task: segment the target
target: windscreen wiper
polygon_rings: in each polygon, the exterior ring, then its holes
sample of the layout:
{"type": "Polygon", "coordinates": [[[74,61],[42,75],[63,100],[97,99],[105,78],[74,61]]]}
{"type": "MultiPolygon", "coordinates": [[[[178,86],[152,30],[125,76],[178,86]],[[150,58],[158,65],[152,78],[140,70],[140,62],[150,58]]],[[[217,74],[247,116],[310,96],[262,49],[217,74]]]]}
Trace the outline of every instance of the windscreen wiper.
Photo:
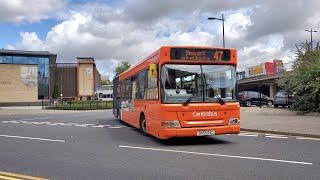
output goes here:
{"type": "Polygon", "coordinates": [[[194,96],[191,94],[191,96],[182,104],[185,106],[189,104],[194,96]]]}
{"type": "Polygon", "coordinates": [[[214,95],[218,100],[221,105],[224,105],[225,103],[221,97],[217,95],[216,95],[215,91],[211,85],[209,84],[208,84],[210,91],[211,91],[215,94],[214,95]]]}

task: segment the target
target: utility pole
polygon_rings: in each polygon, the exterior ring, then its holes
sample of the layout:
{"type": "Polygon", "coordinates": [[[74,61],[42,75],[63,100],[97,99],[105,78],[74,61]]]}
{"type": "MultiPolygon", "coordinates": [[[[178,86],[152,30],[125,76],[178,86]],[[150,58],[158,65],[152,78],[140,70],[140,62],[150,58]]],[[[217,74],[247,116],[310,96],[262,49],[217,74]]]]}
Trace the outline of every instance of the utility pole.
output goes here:
{"type": "Polygon", "coordinates": [[[305,30],[305,31],[310,33],[310,37],[311,41],[310,40],[311,48],[312,50],[313,48],[313,33],[315,32],[319,32],[317,30],[313,30],[312,28],[309,30],[305,30]]]}

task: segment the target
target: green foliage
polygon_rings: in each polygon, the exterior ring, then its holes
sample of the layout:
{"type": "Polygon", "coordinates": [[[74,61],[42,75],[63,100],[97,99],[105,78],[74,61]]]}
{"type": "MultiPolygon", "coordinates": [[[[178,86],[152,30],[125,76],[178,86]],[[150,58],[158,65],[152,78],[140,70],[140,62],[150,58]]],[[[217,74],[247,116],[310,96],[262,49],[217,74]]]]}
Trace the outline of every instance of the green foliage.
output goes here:
{"type": "Polygon", "coordinates": [[[120,62],[122,63],[118,65],[114,70],[115,74],[118,75],[120,74],[131,67],[130,63],[126,61],[122,61],[124,62],[120,62]]]}
{"type": "Polygon", "coordinates": [[[57,85],[55,85],[53,91],[53,96],[52,94],[53,99],[58,99],[60,96],[61,92],[60,91],[60,87],[57,85]]]}
{"type": "Polygon", "coordinates": [[[112,101],[98,101],[94,100],[86,101],[81,101],[76,100],[72,101],[62,102],[57,105],[58,106],[53,106],[46,108],[49,109],[66,110],[89,110],[106,109],[111,109],[113,106],[112,101]]]}
{"type": "Polygon", "coordinates": [[[280,83],[283,87],[288,93],[293,95],[293,103],[292,107],[296,110],[306,112],[320,112],[320,47],[319,42],[315,48],[311,48],[309,44],[303,44],[299,47],[297,47],[297,58],[293,66],[293,71],[287,74],[281,79],[280,83]]]}
{"type": "Polygon", "coordinates": [[[110,80],[108,79],[104,79],[106,80],[101,80],[101,85],[111,85],[112,84],[110,80]]]}

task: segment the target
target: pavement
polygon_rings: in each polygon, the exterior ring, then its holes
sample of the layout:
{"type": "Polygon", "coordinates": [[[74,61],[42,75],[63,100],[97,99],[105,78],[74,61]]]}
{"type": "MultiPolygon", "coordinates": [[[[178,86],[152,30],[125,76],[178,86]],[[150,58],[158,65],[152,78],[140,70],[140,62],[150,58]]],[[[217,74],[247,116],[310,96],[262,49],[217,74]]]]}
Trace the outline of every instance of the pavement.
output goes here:
{"type": "Polygon", "coordinates": [[[38,111],[43,113],[35,114],[36,110],[23,114],[18,113],[7,115],[0,113],[0,179],[24,179],[19,177],[27,176],[31,179],[98,179],[211,179],[320,179],[320,157],[318,152],[320,147],[320,139],[304,137],[289,136],[251,132],[242,132],[238,135],[226,135],[196,138],[184,138],[165,140],[159,140],[152,137],[143,136],[138,130],[126,124],[114,119],[110,110],[81,112],[38,111]]]}
{"type": "Polygon", "coordinates": [[[320,138],[320,116],[312,115],[296,115],[296,112],[290,110],[286,108],[269,108],[263,107],[265,108],[253,107],[241,107],[241,126],[242,130],[248,131],[269,133],[273,133],[285,135],[300,136],[313,137],[320,138]]]}

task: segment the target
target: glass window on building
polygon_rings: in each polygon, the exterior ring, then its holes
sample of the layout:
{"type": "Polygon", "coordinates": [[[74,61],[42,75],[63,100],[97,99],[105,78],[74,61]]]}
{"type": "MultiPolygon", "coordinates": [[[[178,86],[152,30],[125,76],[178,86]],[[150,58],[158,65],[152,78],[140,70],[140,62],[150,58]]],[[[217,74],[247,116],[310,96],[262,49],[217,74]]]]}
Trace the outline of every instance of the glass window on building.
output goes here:
{"type": "Polygon", "coordinates": [[[39,82],[38,87],[38,93],[39,99],[48,99],[49,97],[49,62],[49,58],[40,57],[39,59],[38,57],[38,78],[39,82]]]}
{"type": "Polygon", "coordinates": [[[12,64],[12,56],[0,56],[0,63],[12,64]]]}
{"type": "Polygon", "coordinates": [[[45,65],[45,74],[44,75],[47,79],[49,77],[49,73],[50,69],[49,70],[49,65],[45,65]]]}
{"type": "Polygon", "coordinates": [[[37,57],[28,57],[28,61],[27,59],[28,63],[29,64],[38,64],[37,57]]]}
{"type": "Polygon", "coordinates": [[[45,65],[43,64],[38,64],[38,74],[39,78],[42,77],[40,78],[45,77],[45,65]]]}
{"type": "Polygon", "coordinates": [[[39,57],[38,60],[38,64],[45,64],[45,58],[43,57],[39,57]]]}
{"type": "Polygon", "coordinates": [[[28,62],[28,58],[23,56],[13,56],[13,64],[30,64],[28,62]]]}
{"type": "Polygon", "coordinates": [[[47,66],[49,63],[49,58],[45,57],[47,58],[44,58],[44,61],[47,66]]]}

